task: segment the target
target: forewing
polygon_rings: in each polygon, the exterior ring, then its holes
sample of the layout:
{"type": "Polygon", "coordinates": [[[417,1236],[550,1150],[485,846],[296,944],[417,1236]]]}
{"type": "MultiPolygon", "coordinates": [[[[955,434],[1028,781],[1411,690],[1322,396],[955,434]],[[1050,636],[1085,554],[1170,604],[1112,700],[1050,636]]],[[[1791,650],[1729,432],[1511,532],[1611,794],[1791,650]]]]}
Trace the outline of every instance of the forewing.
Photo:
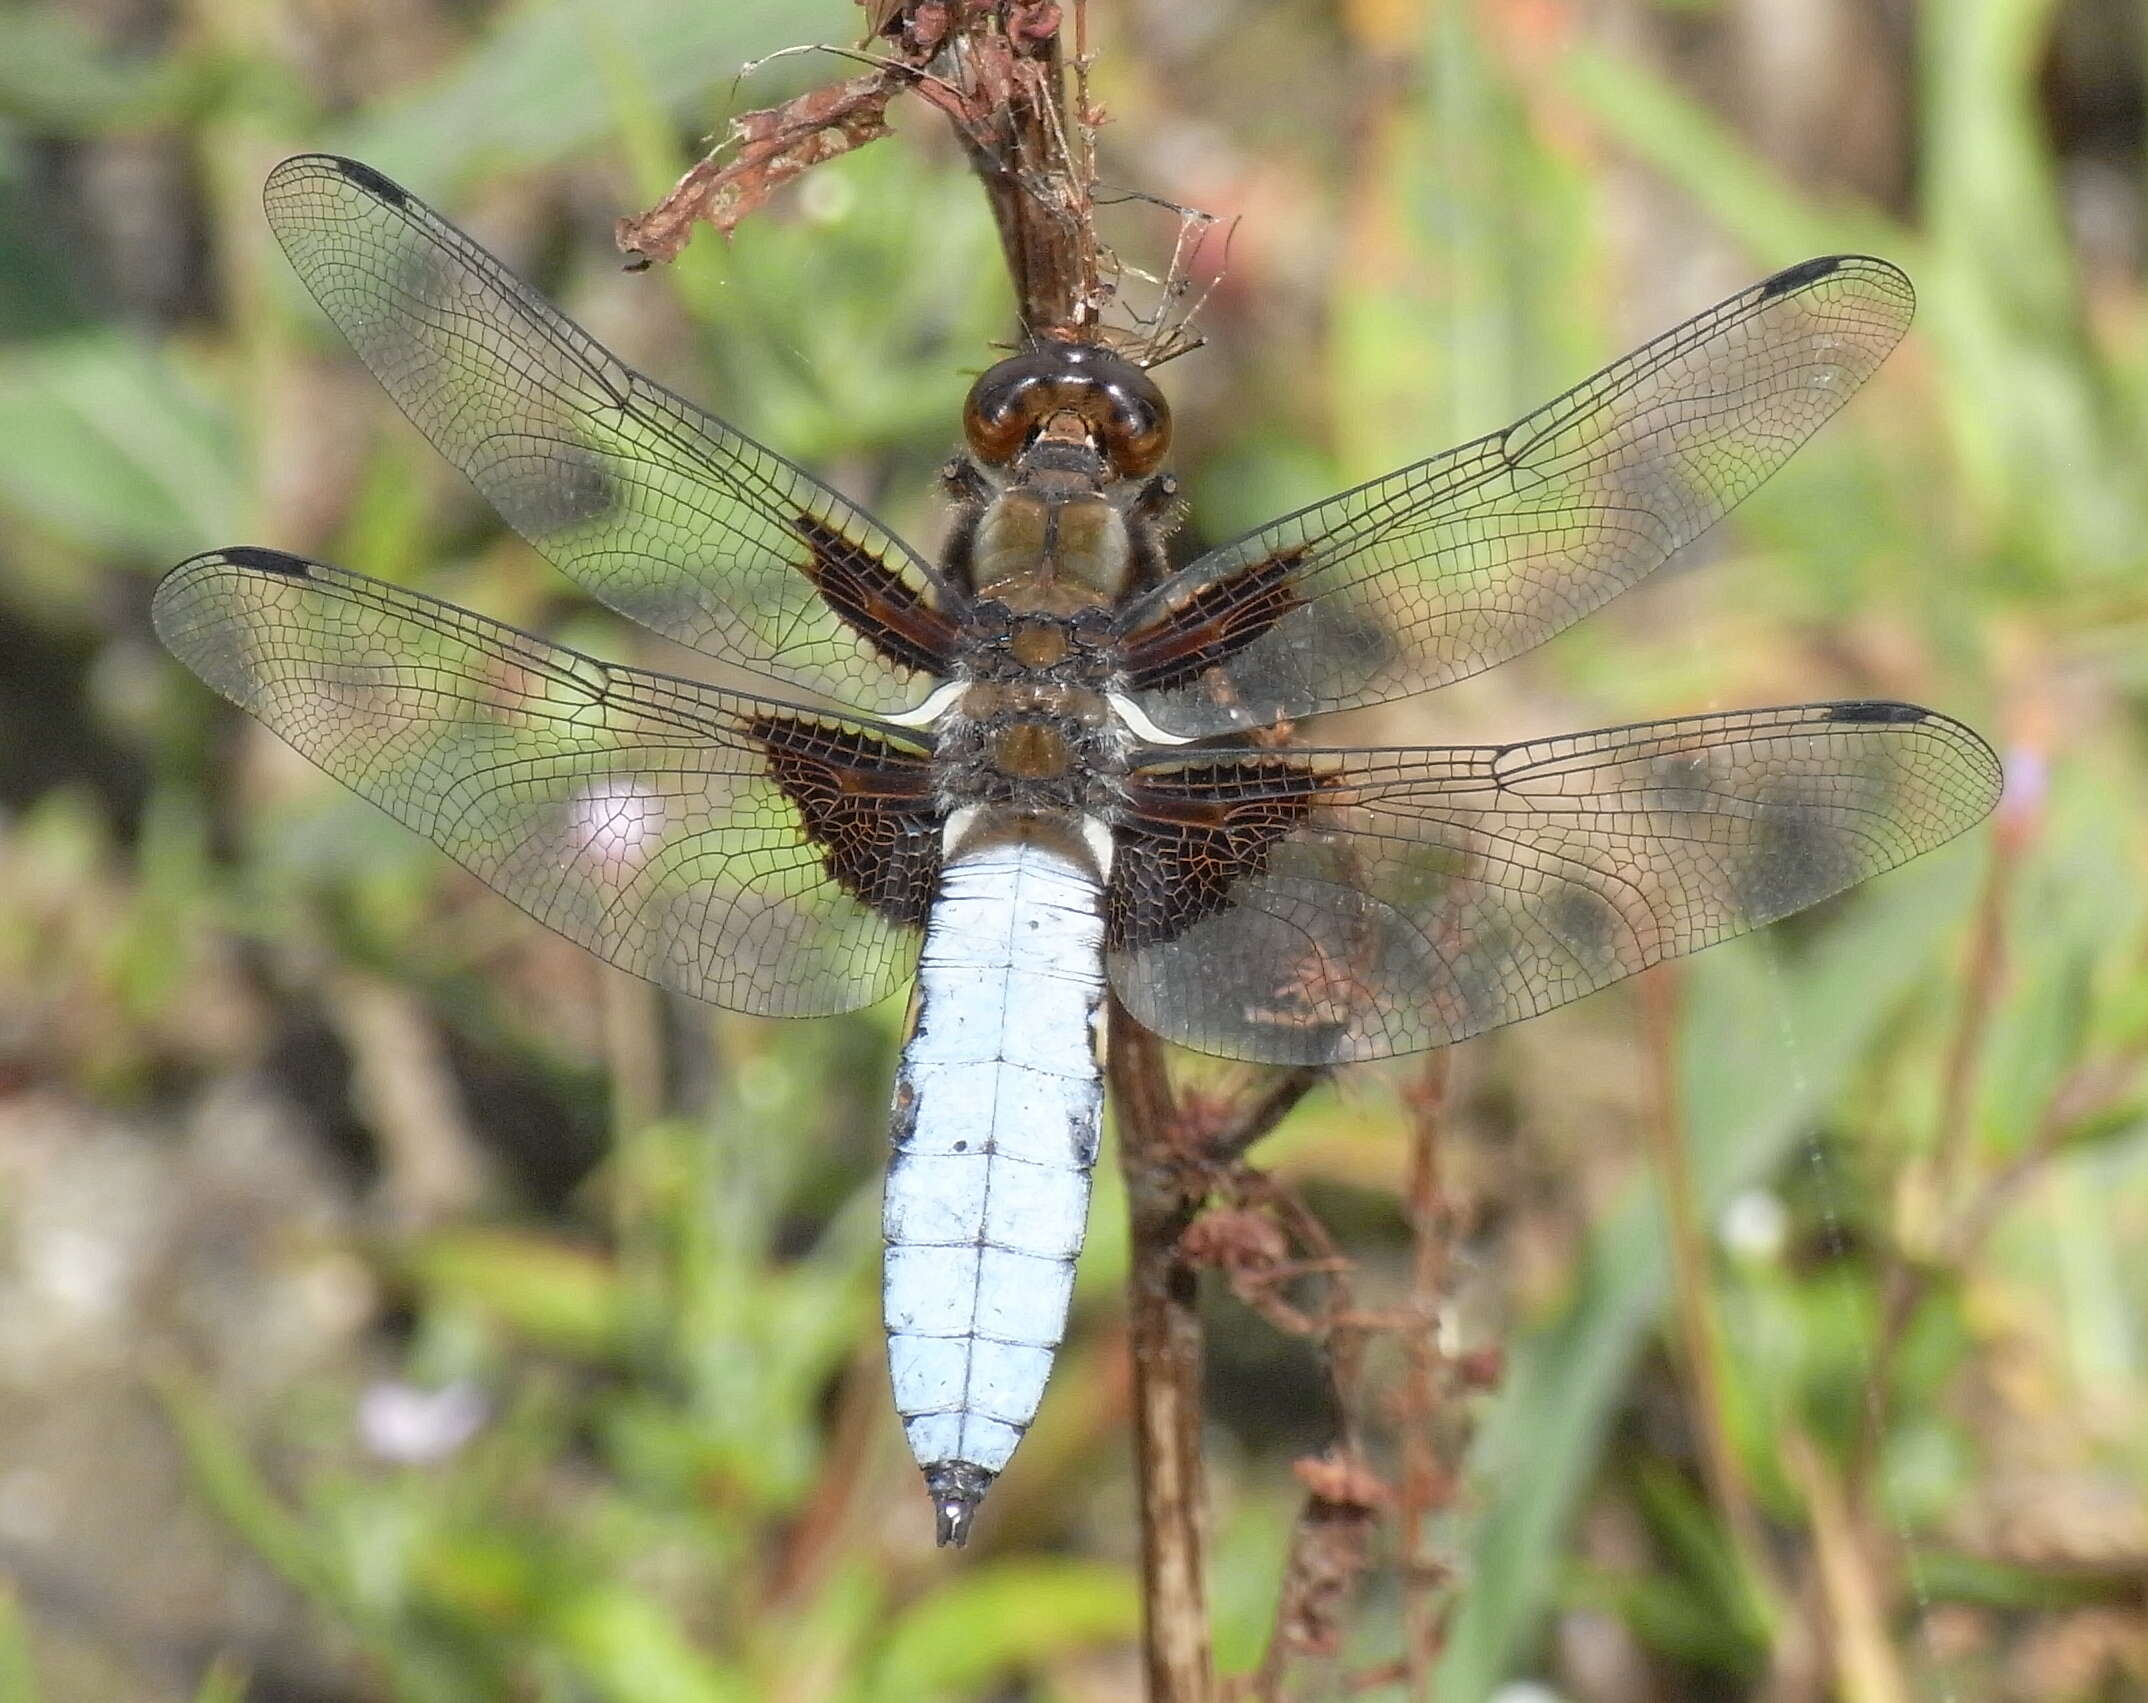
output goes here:
{"type": "Polygon", "coordinates": [[[530,915],[624,970],[726,1007],[770,1015],[817,1015],[859,1007],[887,995],[909,975],[938,859],[939,832],[926,755],[862,723],[595,661],[436,600],[275,551],[232,548],[185,562],[162,581],[152,606],[157,632],[183,663],[337,779],[420,833],[530,915]]]}
{"type": "Polygon", "coordinates": [[[1883,260],[1843,255],[1805,262],[1726,300],[1502,431],[1287,516],[1201,558],[1131,607],[1122,621],[1122,655],[1142,708],[1167,730],[1195,736],[1408,696],[1477,673],[1540,643],[1647,575],[1748,495],[1849,398],[1905,333],[1915,302],[1907,277],[1883,260]]]}
{"type": "Polygon", "coordinates": [[[1716,714],[1494,747],[1291,752],[1159,758],[1131,773],[1112,884],[1112,984],[1135,1018],[1193,1049],[1274,1063],[1334,1064],[1426,1049],[1550,1009],[1647,967],[1793,913],[1936,846],[1978,822],[1996,804],[2002,775],[1994,755],[1970,728],[1914,705],[1857,701],[1716,714]]]}
{"type": "Polygon", "coordinates": [[[430,208],[370,168],[331,156],[297,156],[276,167],[263,190],[268,220],[298,273],[396,403],[528,541],[606,604],[679,643],[802,689],[871,711],[896,712],[918,703],[944,668],[952,636],[943,588],[931,569],[870,517],[798,468],[624,365],[430,208]]]}

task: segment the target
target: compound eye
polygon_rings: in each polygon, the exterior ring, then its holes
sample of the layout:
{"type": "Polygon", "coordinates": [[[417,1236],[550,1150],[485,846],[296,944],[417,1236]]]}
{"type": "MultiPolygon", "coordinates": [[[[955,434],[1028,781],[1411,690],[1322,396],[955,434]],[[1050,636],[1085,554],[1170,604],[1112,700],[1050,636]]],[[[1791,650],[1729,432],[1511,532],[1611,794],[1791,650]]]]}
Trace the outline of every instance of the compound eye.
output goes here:
{"type": "Polygon", "coordinates": [[[1137,365],[1109,350],[1088,345],[1077,350],[1082,393],[1073,405],[1080,411],[1117,475],[1138,478],[1154,471],[1169,449],[1171,430],[1169,408],[1159,388],[1137,365]]]}
{"type": "Polygon", "coordinates": [[[1038,350],[1003,360],[982,374],[972,386],[964,411],[965,436],[975,454],[989,465],[1002,465],[1014,459],[1051,405],[1059,364],[1038,350]]]}
{"type": "Polygon", "coordinates": [[[1170,445],[1170,412],[1157,386],[1133,362],[1095,345],[1047,343],[990,367],[973,385],[964,412],[965,435],[974,453],[987,464],[1004,465],[1019,456],[1034,434],[1058,416],[1072,416],[1120,477],[1139,477],[1159,466],[1170,445]]]}
{"type": "Polygon", "coordinates": [[[1132,373],[1133,383],[1117,383],[1110,386],[1111,411],[1101,430],[1108,456],[1118,473],[1126,477],[1142,477],[1154,471],[1163,461],[1170,447],[1171,425],[1169,409],[1160,392],[1147,377],[1136,370],[1132,373]]]}

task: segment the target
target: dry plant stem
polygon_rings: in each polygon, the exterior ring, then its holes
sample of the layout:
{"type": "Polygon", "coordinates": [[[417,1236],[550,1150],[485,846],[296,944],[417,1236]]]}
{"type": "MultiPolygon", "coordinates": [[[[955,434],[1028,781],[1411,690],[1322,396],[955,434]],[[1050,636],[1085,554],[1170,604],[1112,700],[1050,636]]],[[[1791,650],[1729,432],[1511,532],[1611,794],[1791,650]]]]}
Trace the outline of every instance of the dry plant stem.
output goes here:
{"type": "Polygon", "coordinates": [[[1751,1487],[1729,1433],[1725,1402],[1727,1369],[1719,1324],[1710,1302],[1707,1252],[1681,1111],[1676,1042],[1676,985],[1673,972],[1658,967],[1639,978],[1655,1104],[1648,1126],[1668,1224],[1676,1328],[1701,1448],[1702,1465],[1710,1495],[1727,1526],[1749,1588],[1759,1594],[1769,1621],[1779,1621],[1786,1590],[1770,1559],[1751,1487]]]}
{"type": "Polygon", "coordinates": [[[1055,36],[1038,59],[1024,62],[1029,75],[1014,81],[1006,103],[996,114],[998,134],[989,138],[958,126],[971,164],[992,207],[1023,326],[1030,333],[1074,328],[1086,320],[1096,287],[1097,247],[1086,184],[1075,174],[1064,94],[1065,77],[1059,42],[1055,36]]]}
{"type": "Polygon", "coordinates": [[[1392,1328],[1392,1318],[1358,1308],[1351,1279],[1354,1267],[1329,1234],[1326,1227],[1296,1193],[1265,1174],[1240,1165],[1233,1180],[1237,1192],[1266,1206],[1306,1258],[1297,1269],[1322,1276],[1325,1295],[1318,1319],[1302,1326],[1320,1342],[1333,1405],[1339,1419],[1338,1448],[1353,1458],[1359,1450],[1360,1379],[1367,1340],[1377,1331],[1392,1328]]]}
{"type": "MultiPolygon", "coordinates": [[[[1238,1296],[1278,1328],[1314,1338],[1322,1349],[1340,1430],[1329,1451],[1294,1467],[1309,1492],[1292,1530],[1270,1639],[1261,1666],[1232,1695],[1257,1703],[1279,1703],[1298,1663],[1333,1660],[1346,1641],[1348,1608],[1372,1559],[1371,1539],[1389,1507],[1395,1508],[1402,1544],[1406,1654],[1402,1660],[1362,1674],[1318,1681],[1351,1693],[1401,1684],[1417,1699],[1429,1698],[1445,1610],[1436,1593],[1451,1582],[1450,1570],[1426,1552],[1431,1517],[1451,1504],[1460,1471],[1439,1431],[1450,1392],[1486,1383],[1484,1366],[1451,1359],[1442,1352],[1438,1325],[1447,1290],[1453,1213],[1440,1182],[1438,1141],[1447,1070],[1446,1054],[1434,1054],[1409,1093],[1412,1137],[1407,1209],[1414,1237],[1409,1298],[1400,1309],[1366,1311],[1355,1300],[1354,1270],[1319,1219],[1291,1189],[1241,1161],[1214,1173],[1217,1193],[1282,1231],[1295,1257],[1283,1261],[1242,1230],[1227,1225],[1221,1235],[1187,1238],[1222,1260],[1238,1296]],[[1375,1336],[1392,1336],[1401,1345],[1405,1368],[1395,1412],[1402,1434],[1402,1485],[1392,1490],[1367,1466],[1361,1435],[1366,1349],[1375,1336]],[[1281,1293],[1282,1285],[1312,1275],[1321,1280],[1322,1302],[1315,1312],[1293,1306],[1281,1293]]],[[[1256,1126],[1273,1105],[1274,1096],[1251,1107],[1246,1122],[1256,1126]]],[[[1284,1082],[1277,1093],[1303,1089],[1284,1082]]]]}
{"type": "Polygon", "coordinates": [[[1218,1165],[1238,1161],[1255,1143],[1274,1131],[1310,1090],[1327,1078],[1325,1069],[1307,1066],[1293,1068],[1275,1080],[1258,1101],[1241,1116],[1230,1130],[1221,1133],[1207,1144],[1204,1156],[1218,1165]]]}
{"type": "MultiPolygon", "coordinates": [[[[1120,1157],[1128,1189],[1131,1241],[1129,1331],[1133,1376],[1132,1404],[1142,1535],[1145,1663],[1150,1703],[1210,1703],[1216,1694],[1205,1591],[1204,1528],[1206,1501],[1200,1454],[1203,1346],[1196,1271],[1182,1240],[1216,1186],[1235,1179],[1270,1205],[1298,1245],[1309,1248],[1325,1269],[1343,1265],[1316,1219],[1291,1197],[1231,1159],[1270,1131],[1320,1078],[1319,1071],[1294,1071],[1279,1079],[1222,1129],[1197,1128],[1172,1095],[1161,1044],[1114,1003],[1107,1054],[1120,1157]]],[[[1264,1677],[1304,1646],[1301,1628],[1325,1625],[1362,1568],[1371,1499],[1355,1492],[1347,1463],[1333,1482],[1316,1486],[1301,1517],[1264,1677]]],[[[1349,1411],[1364,1330],[1340,1275],[1331,1275],[1322,1336],[1340,1409],[1349,1411]]]]}
{"type": "Polygon", "coordinates": [[[1113,1002],[1109,1020],[1108,1073],[1130,1216],[1129,1332],[1133,1371],[1133,1417],[1141,1531],[1145,1669],[1149,1703],[1211,1703],[1214,1685],[1203,1555],[1204,1484],[1199,1453],[1202,1345],[1195,1273],[1178,1245],[1201,1200],[1189,1191],[1187,1166],[1176,1140],[1178,1121],[1159,1042],[1113,1002]]]}
{"type": "Polygon", "coordinates": [[[1811,1440],[1793,1427],[1785,1437],[1784,1460],[1793,1481],[1802,1493],[1811,1515],[1822,1596],[1825,1603],[1830,1661],[1843,1703],[1910,1703],[1912,1694],[1888,1630],[1892,1585],[1875,1562],[1847,1490],[1811,1440]]]}
{"type": "MultiPolygon", "coordinates": [[[[1276,1295],[1260,1311],[1274,1323],[1318,1339],[1340,1428],[1335,1442],[1321,1457],[1299,1460],[1294,1469],[1308,1491],[1292,1531],[1268,1645],[1259,1668],[1236,1693],[1257,1703],[1280,1703],[1293,1665],[1308,1659],[1332,1662],[1347,1637],[1346,1617],[1362,1578],[1372,1563],[1372,1538],[1393,1495],[1364,1461],[1359,1422],[1366,1345],[1375,1332],[1412,1329],[1416,1319],[1368,1313],[1356,1303],[1352,1268],[1319,1219],[1292,1190],[1239,1161],[1221,1179],[1230,1197],[1264,1208],[1304,1257],[1274,1269],[1270,1277],[1280,1283],[1294,1274],[1319,1274],[1324,1297],[1316,1319],[1298,1312],[1276,1295]]],[[[1246,1125],[1272,1124],[1277,1100],[1302,1096],[1303,1086],[1286,1083],[1247,1110],[1246,1125]]],[[[1234,1291],[1258,1306],[1258,1290],[1234,1280],[1234,1291]]],[[[1223,1143],[1240,1149],[1247,1144],[1242,1132],[1223,1143]]]]}
{"type": "Polygon", "coordinates": [[[1371,1560],[1372,1539],[1387,1498],[1384,1486],[1348,1450],[1298,1464],[1296,1470],[1309,1495],[1296,1523],[1279,1594],[1274,1630],[1259,1670],[1234,1693],[1258,1703],[1283,1703],[1289,1668],[1305,1657],[1332,1662],[1344,1642],[1346,1611],[1371,1560]]]}
{"type": "Polygon", "coordinates": [[[1441,1607],[1435,1593],[1446,1583],[1445,1571],[1426,1550],[1430,1516],[1448,1500],[1448,1485],[1433,1446],[1432,1430],[1439,1404],[1439,1315],[1447,1284],[1450,1216],[1441,1186],[1438,1137],[1448,1074],[1448,1053],[1441,1049],[1430,1054],[1419,1082],[1410,1094],[1411,1138],[1406,1205],[1413,1243],[1407,1326],[1401,1336],[1404,1370],[1400,1415],[1401,1479],[1397,1507],[1402,1576],[1405,1688],[1412,1703],[1431,1703],[1441,1631],[1441,1607]]]}

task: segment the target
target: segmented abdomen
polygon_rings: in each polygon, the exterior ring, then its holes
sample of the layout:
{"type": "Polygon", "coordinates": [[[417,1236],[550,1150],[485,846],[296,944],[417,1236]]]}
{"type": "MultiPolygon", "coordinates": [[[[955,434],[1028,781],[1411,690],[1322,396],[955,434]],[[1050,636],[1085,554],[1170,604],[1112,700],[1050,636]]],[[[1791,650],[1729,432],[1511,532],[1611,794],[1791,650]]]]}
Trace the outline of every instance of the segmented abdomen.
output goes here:
{"type": "Polygon", "coordinates": [[[1097,1039],[1103,993],[1103,872],[1080,836],[1007,823],[970,823],[953,831],[921,956],[915,1021],[897,1079],[894,1148],[886,1189],[886,1321],[897,1410],[942,1515],[942,1541],[962,1540],[969,1510],[1005,1464],[1037,1409],[1064,1326],[1097,1147],[1102,1088],[1097,1039]]]}

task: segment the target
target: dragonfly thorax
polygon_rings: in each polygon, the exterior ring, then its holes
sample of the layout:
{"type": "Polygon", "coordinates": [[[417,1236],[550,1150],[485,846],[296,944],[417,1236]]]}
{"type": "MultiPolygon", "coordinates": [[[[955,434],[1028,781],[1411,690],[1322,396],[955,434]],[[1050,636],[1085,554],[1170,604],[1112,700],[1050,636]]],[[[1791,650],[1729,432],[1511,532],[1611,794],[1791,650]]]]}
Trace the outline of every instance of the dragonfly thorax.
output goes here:
{"type": "Polygon", "coordinates": [[[1079,483],[1080,475],[1053,473],[1006,490],[990,502],[978,519],[970,561],[973,589],[981,596],[999,600],[1017,612],[1067,615],[1108,605],[1127,587],[1133,557],[1125,517],[1104,493],[1079,483]]]}
{"type": "Polygon", "coordinates": [[[1104,814],[1114,808],[1126,761],[1127,735],[1102,692],[1082,686],[1056,683],[1046,679],[974,681],[935,728],[941,797],[950,811],[987,804],[1033,814],[1104,814]]]}

